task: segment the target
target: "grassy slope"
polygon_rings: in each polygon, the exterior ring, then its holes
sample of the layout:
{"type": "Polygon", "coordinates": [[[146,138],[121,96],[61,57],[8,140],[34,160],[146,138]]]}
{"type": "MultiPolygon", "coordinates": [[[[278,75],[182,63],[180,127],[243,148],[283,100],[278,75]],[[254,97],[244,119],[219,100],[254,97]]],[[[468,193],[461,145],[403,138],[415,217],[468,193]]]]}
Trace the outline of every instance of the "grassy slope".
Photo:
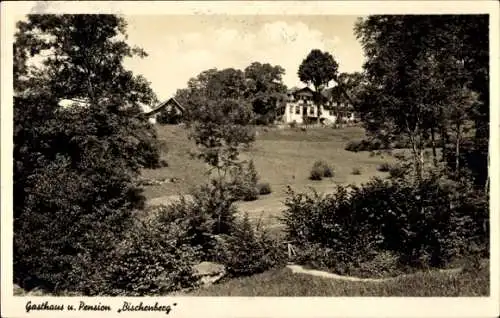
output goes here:
{"type": "Polygon", "coordinates": [[[288,268],[270,271],[255,276],[234,279],[188,293],[187,296],[241,296],[245,297],[256,296],[333,296],[337,297],[350,296],[371,296],[375,297],[392,296],[419,297],[457,296],[468,297],[489,295],[489,271],[487,266],[476,273],[464,272],[455,274],[435,272],[424,272],[411,276],[398,278],[392,281],[377,283],[342,281],[300,274],[292,274],[288,268]]]}
{"type": "MultiPolygon", "coordinates": [[[[423,272],[390,281],[379,283],[343,281],[300,274],[294,274],[287,268],[272,270],[252,276],[232,279],[210,286],[185,293],[181,292],[173,293],[172,296],[229,296],[250,297],[254,296],[275,297],[299,297],[303,296],[314,297],[328,296],[333,297],[356,297],[361,296],[382,297],[386,296],[407,297],[466,297],[489,296],[489,264],[487,261],[478,272],[441,273],[436,271],[428,272],[423,272]]],[[[52,296],[40,290],[27,292],[15,284],[14,289],[14,295],[19,296],[52,296]]],[[[79,296],[76,294],[66,294],[63,296],[79,296]]]]}
{"type": "MultiPolygon", "coordinates": [[[[270,183],[273,190],[272,194],[260,197],[257,201],[238,203],[240,211],[249,212],[251,216],[271,220],[281,212],[285,195],[284,191],[287,185],[298,191],[306,190],[311,187],[321,192],[330,192],[338,184],[362,183],[374,176],[383,176],[387,174],[376,171],[379,164],[386,162],[395,162],[393,157],[372,157],[366,152],[353,153],[344,150],[345,145],[349,140],[358,139],[364,135],[360,128],[345,128],[343,129],[310,129],[305,132],[299,130],[285,129],[259,130],[257,139],[251,150],[242,154],[243,159],[253,159],[262,181],[270,183]],[[335,171],[335,178],[319,181],[312,181],[308,179],[310,169],[314,161],[320,159],[325,160],[333,166],[335,171]],[[361,175],[352,175],[353,168],[361,168],[361,175]]],[[[438,272],[424,273],[384,283],[346,282],[299,274],[292,274],[290,270],[284,268],[248,277],[234,279],[189,293],[189,295],[210,296],[483,296],[489,293],[489,271],[485,268],[478,273],[447,274],[438,272]]],[[[187,139],[187,130],[174,126],[158,126],[159,137],[167,143],[168,151],[163,158],[169,162],[169,167],[144,171],[143,176],[160,179],[176,177],[180,179],[180,183],[146,187],[147,199],[158,198],[185,193],[193,186],[208,180],[203,173],[207,168],[201,161],[190,159],[189,152],[195,146],[187,139]]]]}
{"type": "MultiPolygon", "coordinates": [[[[366,182],[373,176],[382,176],[386,174],[377,171],[377,166],[384,162],[393,162],[395,158],[387,157],[372,157],[366,152],[354,153],[343,150],[347,141],[363,137],[363,129],[353,127],[340,129],[322,128],[309,129],[304,132],[298,129],[259,129],[257,139],[250,150],[241,154],[241,159],[253,159],[262,182],[269,182],[273,191],[270,195],[262,196],[256,201],[238,203],[240,210],[248,212],[253,217],[273,218],[281,213],[285,196],[286,185],[290,185],[294,190],[303,191],[313,188],[320,192],[328,192],[334,189],[335,184],[345,184],[366,182]],[[315,160],[325,160],[334,168],[335,176],[321,181],[312,181],[308,179],[310,170],[315,160]],[[360,175],[352,175],[353,168],[358,168],[362,171],[360,175]]],[[[145,193],[148,199],[163,202],[170,196],[185,193],[193,186],[206,181],[207,177],[203,173],[208,169],[201,161],[190,158],[189,151],[194,148],[193,142],[188,139],[186,130],[178,126],[157,126],[159,138],[166,142],[168,151],[164,156],[170,167],[153,170],[147,170],[143,172],[143,177],[160,179],[173,177],[181,179],[178,183],[169,183],[158,186],[150,186],[145,188],[145,193]]]]}

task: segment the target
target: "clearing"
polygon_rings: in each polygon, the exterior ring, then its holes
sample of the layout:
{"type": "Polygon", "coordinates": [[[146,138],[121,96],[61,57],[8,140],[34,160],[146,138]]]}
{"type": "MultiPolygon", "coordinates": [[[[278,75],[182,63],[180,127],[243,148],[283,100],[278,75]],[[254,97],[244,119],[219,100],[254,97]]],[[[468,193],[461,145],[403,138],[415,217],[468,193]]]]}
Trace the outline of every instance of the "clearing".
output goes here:
{"type": "MultiPolygon", "coordinates": [[[[252,218],[261,217],[268,220],[280,215],[286,195],[285,191],[288,185],[294,190],[302,192],[314,189],[321,193],[331,192],[337,184],[359,184],[367,181],[373,176],[384,176],[388,174],[377,171],[379,165],[386,162],[392,163],[396,160],[390,156],[372,156],[367,152],[352,153],[344,149],[346,142],[364,137],[364,130],[358,127],[334,128],[309,128],[305,131],[289,128],[270,128],[258,127],[256,140],[250,149],[240,155],[242,159],[253,159],[261,181],[270,183],[272,190],[272,194],[261,196],[255,201],[237,203],[240,211],[249,213],[252,218]],[[334,169],[334,178],[326,178],[320,181],[313,181],[308,178],[312,165],[317,160],[324,160],[334,169]],[[352,173],[354,169],[359,169],[362,174],[356,175],[352,173]]],[[[194,143],[188,139],[188,131],[181,126],[169,125],[157,125],[158,138],[165,142],[167,150],[163,155],[169,166],[163,168],[143,171],[143,177],[151,179],[173,179],[177,182],[169,182],[159,185],[145,186],[145,194],[150,204],[157,204],[168,203],[179,195],[185,194],[193,187],[207,181],[206,172],[208,168],[201,160],[193,159],[190,154],[195,147],[194,143]]]]}

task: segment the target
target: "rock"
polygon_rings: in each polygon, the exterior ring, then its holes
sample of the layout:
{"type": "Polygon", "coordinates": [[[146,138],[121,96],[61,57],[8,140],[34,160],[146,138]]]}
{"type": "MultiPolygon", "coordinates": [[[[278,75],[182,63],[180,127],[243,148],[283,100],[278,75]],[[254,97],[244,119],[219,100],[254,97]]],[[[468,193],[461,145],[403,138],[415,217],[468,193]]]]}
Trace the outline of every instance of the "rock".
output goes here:
{"type": "Polygon", "coordinates": [[[194,271],[195,271],[195,275],[199,276],[212,275],[217,275],[223,272],[225,272],[225,266],[217,263],[204,261],[198,264],[193,267],[194,271]]]}
{"type": "Polygon", "coordinates": [[[218,281],[226,275],[226,270],[224,265],[212,262],[201,262],[193,267],[195,277],[197,277],[201,285],[210,285],[218,281]]]}

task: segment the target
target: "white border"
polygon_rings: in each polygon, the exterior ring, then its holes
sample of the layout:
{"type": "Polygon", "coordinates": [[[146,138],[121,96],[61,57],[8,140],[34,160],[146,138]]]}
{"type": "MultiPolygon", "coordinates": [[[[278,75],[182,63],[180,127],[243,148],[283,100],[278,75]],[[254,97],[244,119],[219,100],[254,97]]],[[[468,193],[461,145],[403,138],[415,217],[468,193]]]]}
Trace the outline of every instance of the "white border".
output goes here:
{"type": "MultiPolygon", "coordinates": [[[[325,297],[281,298],[259,297],[251,298],[229,297],[145,297],[140,299],[149,303],[178,303],[170,314],[179,317],[331,317],[335,316],[350,317],[394,317],[413,316],[454,317],[493,317],[499,315],[499,248],[498,233],[499,227],[498,199],[500,177],[499,172],[499,85],[499,7],[496,1],[336,1],[271,2],[267,1],[221,2],[180,2],[119,1],[115,2],[33,2],[1,2],[2,35],[1,68],[1,195],[2,253],[1,282],[1,317],[16,317],[27,316],[24,310],[26,302],[48,300],[52,303],[78,304],[80,300],[91,303],[103,303],[117,309],[127,299],[137,303],[138,298],[26,297],[13,297],[12,270],[12,95],[12,44],[15,27],[15,16],[31,13],[110,13],[136,15],[160,15],[211,14],[246,15],[265,14],[303,15],[322,14],[328,15],[413,14],[442,14],[465,13],[474,14],[485,13],[490,14],[490,92],[491,96],[490,119],[490,156],[491,194],[490,208],[491,234],[491,275],[490,297],[466,298],[383,298],[370,297],[330,298],[325,297]]],[[[31,312],[28,316],[62,317],[70,313],[48,312],[31,312]]],[[[72,317],[91,315],[113,316],[115,311],[104,314],[97,312],[87,313],[76,311],[71,313],[72,317]]],[[[149,316],[165,316],[164,312],[140,313],[149,316]]],[[[123,316],[138,314],[128,312],[119,314],[123,316]]]]}

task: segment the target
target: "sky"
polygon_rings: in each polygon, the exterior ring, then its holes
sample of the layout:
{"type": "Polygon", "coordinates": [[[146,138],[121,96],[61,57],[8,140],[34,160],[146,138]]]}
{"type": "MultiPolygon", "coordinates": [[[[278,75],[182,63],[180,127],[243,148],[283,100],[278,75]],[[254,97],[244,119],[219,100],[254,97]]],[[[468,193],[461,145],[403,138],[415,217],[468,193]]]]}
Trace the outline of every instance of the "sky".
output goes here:
{"type": "Polygon", "coordinates": [[[148,53],[148,57],[142,59],[136,58],[125,60],[125,66],[136,74],[141,74],[149,80],[153,89],[162,101],[174,95],[177,89],[185,88],[189,79],[210,68],[222,69],[231,67],[243,70],[254,61],[282,66],[286,72],[282,80],[289,87],[304,86],[298,79],[297,72],[299,65],[312,49],[319,49],[331,53],[338,63],[340,72],[360,71],[363,63],[363,51],[353,32],[353,28],[357,18],[353,16],[311,15],[298,16],[242,15],[162,15],[130,16],[124,17],[128,23],[127,31],[129,44],[141,47],[148,53]]]}

